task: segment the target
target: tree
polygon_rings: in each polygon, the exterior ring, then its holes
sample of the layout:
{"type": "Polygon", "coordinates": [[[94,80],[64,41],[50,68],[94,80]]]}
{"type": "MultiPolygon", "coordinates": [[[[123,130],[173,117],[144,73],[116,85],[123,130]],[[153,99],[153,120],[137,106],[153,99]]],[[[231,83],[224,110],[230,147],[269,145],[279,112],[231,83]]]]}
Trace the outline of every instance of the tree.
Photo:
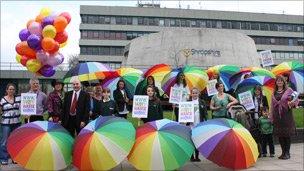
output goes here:
{"type": "Polygon", "coordinates": [[[68,59],[68,67],[71,68],[75,67],[79,62],[79,54],[73,54],[75,55],[70,55],[68,59]]]}

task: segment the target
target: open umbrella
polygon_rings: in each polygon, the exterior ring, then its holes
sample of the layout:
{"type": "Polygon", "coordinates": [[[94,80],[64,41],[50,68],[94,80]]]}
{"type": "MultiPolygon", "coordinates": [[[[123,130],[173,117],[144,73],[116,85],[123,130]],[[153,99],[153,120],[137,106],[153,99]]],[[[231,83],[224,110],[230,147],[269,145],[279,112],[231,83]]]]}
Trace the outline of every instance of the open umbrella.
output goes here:
{"type": "Polygon", "coordinates": [[[231,88],[231,84],[230,86],[229,80],[232,76],[240,71],[240,68],[238,66],[232,65],[217,65],[212,67],[211,67],[206,71],[209,77],[210,78],[214,76],[216,73],[219,77],[219,78],[224,85],[226,91],[230,90],[231,88]]]}
{"type": "Polygon", "coordinates": [[[251,76],[265,76],[273,78],[276,76],[273,73],[268,70],[262,68],[256,67],[248,67],[246,68],[242,68],[239,72],[235,74],[229,79],[229,83],[231,86],[231,88],[236,89],[237,85],[243,80],[245,75],[248,74],[251,76]]]}
{"type": "Polygon", "coordinates": [[[81,81],[87,81],[100,79],[104,79],[107,75],[108,71],[112,71],[111,70],[108,66],[98,62],[83,62],[85,63],[80,63],[78,64],[73,68],[69,70],[63,78],[65,83],[71,83],[74,79],[78,79],[81,81]],[[96,73],[97,72],[99,73],[96,73]]]}
{"type": "Polygon", "coordinates": [[[136,132],[136,141],[128,157],[129,162],[139,170],[173,170],[177,169],[185,164],[190,158],[194,150],[193,144],[191,140],[191,129],[188,127],[167,119],[157,120],[158,121],[149,122],[139,127],[136,132]]]}
{"type": "MultiPolygon", "coordinates": [[[[102,82],[102,86],[105,87],[109,88],[111,91],[112,94],[113,92],[116,88],[117,83],[120,79],[125,81],[126,85],[125,84],[126,92],[127,90],[129,96],[133,96],[135,92],[135,88],[142,74],[142,71],[137,69],[131,68],[119,68],[109,76],[102,82]]],[[[127,98],[132,98],[130,97],[129,97],[127,98]]]]}
{"type": "Polygon", "coordinates": [[[300,61],[291,61],[287,62],[284,62],[278,65],[270,71],[276,75],[286,74],[285,73],[289,74],[289,78],[291,85],[292,88],[297,91],[301,93],[304,93],[304,64],[299,62],[300,61]]]}
{"type": "Polygon", "coordinates": [[[220,166],[232,169],[244,169],[249,167],[253,165],[257,160],[258,156],[258,152],[257,145],[255,141],[248,130],[244,128],[241,124],[229,119],[214,119],[202,122],[195,127],[192,131],[192,139],[196,147],[203,156],[209,160],[220,166]]]}
{"type": "Polygon", "coordinates": [[[104,117],[99,117],[84,127],[76,138],[73,153],[73,163],[78,169],[83,170],[109,170],[116,166],[126,158],[130,151],[134,143],[135,139],[135,130],[132,124],[125,119],[112,116],[108,116],[104,117]]]}
{"type": "Polygon", "coordinates": [[[187,66],[180,68],[176,68],[174,69],[166,75],[162,81],[162,87],[163,91],[167,93],[169,96],[170,92],[170,89],[176,82],[177,77],[178,73],[182,72],[185,76],[186,81],[189,88],[191,89],[195,87],[199,89],[201,91],[205,88],[208,81],[208,75],[201,69],[197,67],[191,66],[187,66]]]}
{"type": "Polygon", "coordinates": [[[7,144],[7,148],[11,158],[26,169],[33,170],[61,170],[65,168],[71,164],[72,158],[72,148],[74,140],[68,132],[60,125],[52,122],[42,121],[38,121],[25,124],[13,131],[8,140],[7,144]]]}

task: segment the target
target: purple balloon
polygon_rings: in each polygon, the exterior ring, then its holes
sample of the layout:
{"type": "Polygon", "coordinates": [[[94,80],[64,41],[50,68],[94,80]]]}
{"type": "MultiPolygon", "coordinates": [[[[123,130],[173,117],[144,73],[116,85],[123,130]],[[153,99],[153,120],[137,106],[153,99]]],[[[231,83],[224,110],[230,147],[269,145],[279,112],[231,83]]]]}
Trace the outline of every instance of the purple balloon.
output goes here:
{"type": "Polygon", "coordinates": [[[26,41],[31,34],[28,30],[29,29],[22,29],[19,33],[19,37],[21,41],[26,41]]]}
{"type": "Polygon", "coordinates": [[[55,71],[52,66],[46,65],[44,65],[38,72],[42,75],[46,77],[50,77],[54,75],[55,73],[55,71]]]}
{"type": "Polygon", "coordinates": [[[57,54],[50,55],[47,61],[47,64],[54,67],[62,63],[63,59],[63,55],[59,53],[55,53],[57,54]]]}
{"type": "Polygon", "coordinates": [[[40,44],[41,42],[41,38],[38,36],[34,34],[33,34],[29,36],[27,40],[27,43],[29,47],[35,50],[40,44]]]}
{"type": "Polygon", "coordinates": [[[48,54],[44,51],[43,50],[39,50],[38,52],[37,50],[36,57],[42,64],[46,64],[48,58],[48,54]]]}
{"type": "Polygon", "coordinates": [[[54,21],[54,17],[50,16],[47,16],[49,17],[46,17],[42,20],[41,25],[43,29],[46,25],[53,25],[54,21]]]}

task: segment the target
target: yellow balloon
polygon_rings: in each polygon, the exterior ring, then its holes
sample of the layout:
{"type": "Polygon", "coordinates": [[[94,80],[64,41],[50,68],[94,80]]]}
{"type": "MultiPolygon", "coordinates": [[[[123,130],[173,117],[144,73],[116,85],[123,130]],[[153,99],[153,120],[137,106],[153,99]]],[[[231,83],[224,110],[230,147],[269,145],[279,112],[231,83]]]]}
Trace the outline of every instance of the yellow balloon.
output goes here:
{"type": "Polygon", "coordinates": [[[16,60],[19,64],[21,61],[21,57],[18,53],[16,56],[16,60]]]}
{"type": "Polygon", "coordinates": [[[26,66],[29,71],[34,73],[38,71],[39,71],[39,70],[42,66],[41,62],[39,60],[35,59],[31,59],[27,61],[26,66]]]}
{"type": "Polygon", "coordinates": [[[57,32],[56,31],[55,27],[52,25],[48,25],[44,27],[42,31],[42,34],[44,38],[47,37],[51,38],[55,38],[57,32]]]}
{"type": "Polygon", "coordinates": [[[60,44],[60,48],[62,48],[66,46],[67,42],[68,41],[65,42],[60,44]]]}
{"type": "Polygon", "coordinates": [[[46,7],[44,8],[42,8],[40,12],[41,15],[45,17],[50,15],[52,11],[51,10],[50,8],[46,7]]]}

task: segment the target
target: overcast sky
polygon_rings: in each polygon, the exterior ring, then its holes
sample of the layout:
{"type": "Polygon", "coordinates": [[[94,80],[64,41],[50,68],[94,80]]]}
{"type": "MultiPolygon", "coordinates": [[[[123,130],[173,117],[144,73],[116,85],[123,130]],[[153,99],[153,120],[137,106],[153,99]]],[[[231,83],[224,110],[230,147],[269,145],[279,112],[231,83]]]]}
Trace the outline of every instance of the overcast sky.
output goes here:
{"type": "MultiPolygon", "coordinates": [[[[18,1],[1,1],[1,62],[15,62],[15,58],[16,54],[15,49],[16,44],[20,42],[18,35],[20,30],[26,27],[27,20],[34,19],[39,13],[41,8],[48,7],[58,13],[64,12],[65,11],[71,13],[72,19],[66,30],[69,35],[68,44],[64,48],[60,49],[61,53],[66,57],[75,54],[79,54],[79,48],[78,43],[80,36],[79,28],[80,20],[79,9],[81,5],[91,5],[114,6],[136,6],[138,1],[87,1],[89,2],[81,1],[66,1],[62,2],[56,1],[18,1]]],[[[154,1],[154,3],[160,3],[161,7],[172,8],[179,8],[179,5],[185,9],[189,7],[192,9],[214,10],[231,11],[236,11],[251,12],[284,14],[299,15],[303,15],[303,1],[249,1],[245,2],[237,1],[167,1],[154,1]]],[[[145,3],[149,1],[141,1],[145,3]]],[[[68,62],[66,58],[64,62],[68,62]]]]}

